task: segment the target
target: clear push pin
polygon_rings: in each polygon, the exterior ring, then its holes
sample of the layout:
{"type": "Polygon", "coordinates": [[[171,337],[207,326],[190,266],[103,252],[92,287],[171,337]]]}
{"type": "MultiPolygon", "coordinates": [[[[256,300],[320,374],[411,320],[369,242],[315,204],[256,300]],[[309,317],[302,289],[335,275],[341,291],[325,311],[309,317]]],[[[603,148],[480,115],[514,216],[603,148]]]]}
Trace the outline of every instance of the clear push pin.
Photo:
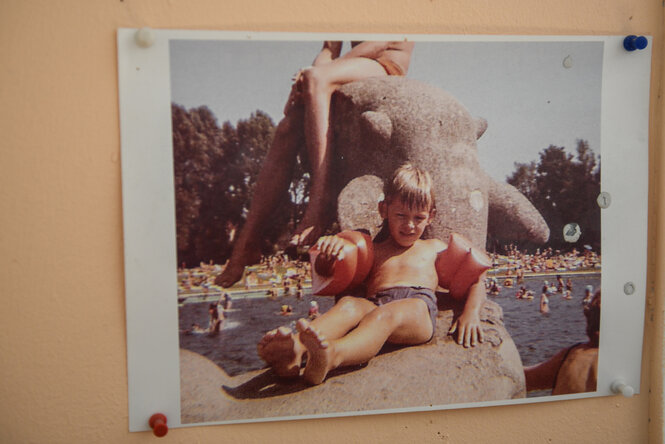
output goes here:
{"type": "Polygon", "coordinates": [[[137,45],[143,48],[147,48],[153,45],[155,41],[154,32],[149,28],[145,27],[136,31],[134,38],[137,45]]]}
{"type": "Polygon", "coordinates": [[[616,394],[620,394],[626,397],[632,397],[635,392],[633,388],[625,383],[624,379],[618,379],[611,383],[611,391],[616,394]]]}

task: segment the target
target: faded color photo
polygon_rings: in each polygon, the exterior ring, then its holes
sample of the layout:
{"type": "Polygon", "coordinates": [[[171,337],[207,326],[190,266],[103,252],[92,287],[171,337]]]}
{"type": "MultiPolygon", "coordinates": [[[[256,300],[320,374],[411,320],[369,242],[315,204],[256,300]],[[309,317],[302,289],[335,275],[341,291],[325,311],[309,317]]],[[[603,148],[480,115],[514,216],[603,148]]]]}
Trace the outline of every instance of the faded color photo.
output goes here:
{"type": "Polygon", "coordinates": [[[600,124],[603,42],[562,41],[502,42],[394,41],[171,40],[169,49],[175,189],[182,423],[224,422],[390,411],[596,391],[600,312],[601,252],[600,213],[600,124]]]}

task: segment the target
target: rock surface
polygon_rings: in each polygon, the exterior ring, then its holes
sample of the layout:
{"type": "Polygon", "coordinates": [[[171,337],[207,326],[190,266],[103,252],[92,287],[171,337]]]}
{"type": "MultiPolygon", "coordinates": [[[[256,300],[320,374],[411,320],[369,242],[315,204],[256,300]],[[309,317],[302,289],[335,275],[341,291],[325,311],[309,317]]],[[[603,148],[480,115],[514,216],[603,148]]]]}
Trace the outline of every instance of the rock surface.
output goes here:
{"type": "Polygon", "coordinates": [[[482,170],[478,161],[476,141],[487,129],[487,121],[473,117],[456,99],[442,90],[415,80],[401,77],[367,79],[345,85],[334,94],[331,117],[331,125],[334,134],[333,151],[333,192],[339,196],[336,211],[342,229],[366,228],[375,233],[375,226],[365,225],[378,219],[376,203],[381,197],[381,185],[401,163],[409,162],[432,173],[438,212],[432,226],[432,235],[446,240],[451,232],[457,232],[468,238],[479,248],[484,249],[488,230],[488,220],[493,233],[502,239],[525,240],[543,243],[549,238],[549,229],[538,211],[513,186],[497,183],[482,170]]]}
{"type": "Polygon", "coordinates": [[[345,369],[331,374],[322,385],[308,386],[300,380],[286,380],[276,377],[271,370],[265,369],[231,377],[209,360],[190,351],[181,350],[180,360],[181,382],[181,423],[217,422],[310,415],[374,411],[437,406],[451,404],[520,398],[525,396],[525,386],[521,360],[514,344],[503,325],[501,308],[494,302],[488,301],[480,312],[486,341],[478,347],[466,349],[455,343],[447,333],[454,317],[460,313],[460,306],[442,304],[446,297],[440,299],[435,338],[425,345],[401,348],[386,348],[365,366],[345,369]]]}

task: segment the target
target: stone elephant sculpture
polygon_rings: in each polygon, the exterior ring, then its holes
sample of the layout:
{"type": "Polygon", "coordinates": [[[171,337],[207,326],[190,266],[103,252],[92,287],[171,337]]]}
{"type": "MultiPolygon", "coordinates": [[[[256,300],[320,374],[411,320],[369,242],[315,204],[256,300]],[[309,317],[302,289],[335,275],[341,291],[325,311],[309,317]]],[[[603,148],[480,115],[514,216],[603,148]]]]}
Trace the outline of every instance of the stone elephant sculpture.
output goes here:
{"type": "Polygon", "coordinates": [[[348,84],[338,89],[333,98],[331,116],[331,130],[333,134],[332,191],[337,197],[337,208],[332,208],[342,229],[367,228],[374,236],[380,223],[376,205],[381,195],[382,182],[400,165],[407,162],[429,171],[432,176],[437,204],[437,215],[431,227],[431,235],[446,240],[451,232],[457,232],[470,239],[475,246],[484,249],[488,231],[502,239],[521,240],[543,243],[549,239],[549,228],[538,211],[518,190],[508,184],[495,181],[479,166],[476,140],[486,131],[487,121],[472,117],[468,110],[452,96],[439,88],[411,79],[401,77],[369,78],[348,84]]]}

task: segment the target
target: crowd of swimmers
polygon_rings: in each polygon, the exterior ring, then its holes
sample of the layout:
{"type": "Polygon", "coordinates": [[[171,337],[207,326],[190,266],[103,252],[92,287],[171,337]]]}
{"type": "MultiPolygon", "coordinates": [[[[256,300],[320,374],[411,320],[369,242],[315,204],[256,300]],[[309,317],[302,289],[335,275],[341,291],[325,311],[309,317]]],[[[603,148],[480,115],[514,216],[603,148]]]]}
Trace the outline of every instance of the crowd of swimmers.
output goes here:
{"type": "MultiPolygon", "coordinates": [[[[252,290],[268,284],[265,294],[269,300],[276,300],[281,297],[292,296],[301,301],[305,294],[305,281],[309,279],[309,263],[298,260],[291,260],[285,255],[279,254],[272,256],[264,256],[260,264],[252,269],[248,269],[243,280],[245,290],[252,290]]],[[[214,284],[215,278],[224,270],[224,266],[208,262],[201,262],[198,267],[188,268],[184,264],[178,269],[179,287],[179,295],[213,295],[219,293],[219,300],[208,304],[208,324],[205,328],[199,323],[193,323],[189,329],[183,330],[184,334],[213,335],[220,332],[226,318],[225,313],[231,310],[232,298],[228,290],[214,284]]],[[[315,319],[320,314],[317,301],[311,301],[308,315],[309,319],[315,319]]],[[[277,314],[283,316],[289,316],[293,314],[293,306],[289,304],[282,304],[277,314]]]]}
{"type": "Polygon", "coordinates": [[[274,281],[268,289],[267,288],[266,294],[269,299],[274,300],[280,295],[287,296],[291,295],[300,300],[304,298],[304,277],[300,276],[296,276],[292,277],[283,277],[281,288],[274,281]]]}
{"type": "MultiPolygon", "coordinates": [[[[485,284],[489,295],[497,295],[502,288],[516,288],[523,289],[525,275],[536,273],[551,273],[585,269],[597,269],[600,265],[600,257],[592,251],[585,249],[582,255],[576,249],[564,254],[550,248],[530,254],[518,250],[512,245],[506,246],[508,254],[503,257],[492,253],[493,267],[492,272],[503,272],[502,278],[490,277],[485,284]]],[[[299,298],[303,297],[305,283],[311,281],[310,262],[289,259],[284,253],[263,257],[258,266],[247,269],[242,282],[246,291],[267,286],[266,294],[272,298],[282,295],[295,295],[299,298]]],[[[184,264],[178,271],[180,293],[186,293],[195,289],[204,293],[221,292],[223,288],[214,284],[215,278],[224,271],[224,266],[210,262],[208,263],[201,262],[198,267],[186,268],[184,264]]],[[[569,277],[565,283],[558,274],[556,283],[547,283],[548,290],[542,292],[548,294],[554,292],[563,293],[568,300],[572,291],[572,283],[569,277]]],[[[517,298],[532,299],[533,292],[523,290],[517,298]]]]}
{"type": "MultiPolygon", "coordinates": [[[[270,296],[276,296],[280,293],[286,295],[292,294],[301,299],[304,295],[304,288],[310,280],[310,263],[299,260],[290,260],[284,253],[270,256],[264,256],[259,264],[246,270],[242,283],[245,291],[250,291],[268,287],[266,294],[270,296]]],[[[183,297],[191,295],[223,293],[224,289],[215,283],[215,279],[224,271],[225,265],[214,264],[212,260],[207,263],[201,262],[198,267],[187,268],[185,264],[178,268],[178,294],[183,297]]]]}
{"type": "MultiPolygon", "coordinates": [[[[546,268],[568,264],[577,264],[581,261],[584,267],[594,267],[599,265],[599,256],[587,249],[581,257],[575,249],[568,253],[562,254],[549,248],[530,254],[521,252],[512,245],[505,247],[509,254],[505,257],[515,268],[508,268],[504,276],[500,279],[495,276],[486,279],[485,283],[486,293],[495,297],[505,288],[516,288],[515,299],[532,300],[536,297],[534,290],[528,289],[524,286],[525,271],[538,271],[543,263],[546,268]]],[[[258,266],[247,270],[243,283],[246,290],[257,288],[262,284],[269,285],[265,292],[268,299],[275,300],[282,296],[294,296],[301,301],[305,294],[305,282],[310,280],[310,266],[308,262],[289,259],[284,253],[271,256],[264,256],[258,266]]],[[[220,292],[220,301],[210,304],[208,328],[204,328],[194,323],[188,333],[209,334],[218,332],[225,319],[224,312],[230,309],[231,299],[229,293],[214,284],[215,277],[223,271],[224,267],[211,262],[201,262],[199,267],[186,269],[184,265],[179,269],[179,288],[184,291],[198,287],[202,293],[220,292]]],[[[544,280],[541,290],[539,308],[541,313],[546,314],[550,311],[550,296],[560,294],[564,300],[573,300],[573,280],[569,277],[565,279],[559,274],[553,281],[544,280]]],[[[293,314],[293,306],[283,303],[278,315],[287,316],[293,314]]],[[[312,301],[309,314],[309,319],[314,319],[319,315],[317,301],[312,301]]],[[[588,284],[582,304],[590,303],[593,293],[593,287],[588,284]]],[[[493,255],[494,265],[498,264],[498,256],[493,255]]]]}
{"type": "Polygon", "coordinates": [[[590,246],[585,246],[581,252],[574,248],[568,252],[564,252],[550,248],[541,249],[537,249],[534,253],[530,253],[518,250],[514,244],[504,246],[505,254],[501,255],[495,253],[491,255],[493,262],[493,268],[498,269],[504,268],[507,275],[529,272],[533,273],[564,272],[583,270],[591,270],[599,268],[601,263],[601,259],[599,255],[592,250],[590,246]]]}
{"type": "MultiPolygon", "coordinates": [[[[571,277],[564,278],[560,275],[556,275],[555,281],[544,280],[541,289],[539,308],[541,313],[545,314],[549,313],[549,298],[553,295],[560,294],[563,300],[573,300],[573,281],[571,277]]],[[[536,299],[534,290],[528,289],[524,286],[524,274],[518,274],[516,278],[505,277],[501,286],[496,277],[491,277],[486,280],[485,287],[489,295],[497,296],[503,288],[517,288],[515,295],[515,299],[530,300],[536,299]]],[[[586,305],[590,303],[593,296],[593,286],[588,284],[585,288],[585,293],[581,304],[586,305]]]]}

